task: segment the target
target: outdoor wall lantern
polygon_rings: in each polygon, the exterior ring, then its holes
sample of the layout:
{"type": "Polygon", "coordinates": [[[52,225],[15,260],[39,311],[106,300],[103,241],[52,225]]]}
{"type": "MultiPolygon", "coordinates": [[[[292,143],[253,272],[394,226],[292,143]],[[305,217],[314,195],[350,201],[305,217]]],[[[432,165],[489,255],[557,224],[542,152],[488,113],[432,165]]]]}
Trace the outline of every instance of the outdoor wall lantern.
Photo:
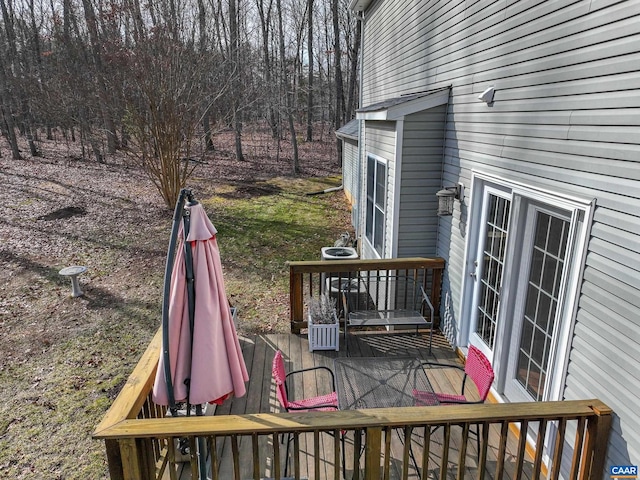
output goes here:
{"type": "Polygon", "coordinates": [[[463,201],[464,187],[462,183],[458,183],[458,186],[446,187],[440,190],[436,193],[438,200],[438,207],[437,216],[448,216],[453,214],[454,204],[454,200],[463,201]]]}

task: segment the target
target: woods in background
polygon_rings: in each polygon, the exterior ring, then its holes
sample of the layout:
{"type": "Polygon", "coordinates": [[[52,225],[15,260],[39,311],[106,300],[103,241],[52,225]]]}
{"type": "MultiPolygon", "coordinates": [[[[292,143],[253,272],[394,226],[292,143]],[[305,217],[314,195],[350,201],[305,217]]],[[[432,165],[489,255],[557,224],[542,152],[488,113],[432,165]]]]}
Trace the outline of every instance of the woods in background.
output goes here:
{"type": "Polygon", "coordinates": [[[220,129],[235,130],[235,155],[243,160],[242,129],[245,123],[267,123],[275,139],[289,138],[293,148],[292,173],[298,173],[297,143],[299,139],[314,140],[313,126],[323,122],[337,128],[353,117],[357,102],[357,71],[360,36],[358,23],[345,0],[151,0],[0,0],[0,131],[14,158],[20,158],[18,136],[24,137],[33,157],[39,155],[39,135],[61,136],[68,142],[81,142],[83,156],[91,156],[101,163],[118,150],[124,150],[144,168],[170,207],[194,166],[190,161],[215,148],[215,132],[220,129]]]}

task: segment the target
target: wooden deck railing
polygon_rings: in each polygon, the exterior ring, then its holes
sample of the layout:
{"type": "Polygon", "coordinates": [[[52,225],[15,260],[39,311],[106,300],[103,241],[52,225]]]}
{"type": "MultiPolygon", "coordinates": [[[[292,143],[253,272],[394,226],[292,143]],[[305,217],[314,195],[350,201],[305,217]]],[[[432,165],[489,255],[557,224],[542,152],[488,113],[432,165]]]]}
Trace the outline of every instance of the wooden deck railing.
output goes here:
{"type": "Polygon", "coordinates": [[[398,275],[411,278],[423,285],[428,292],[436,313],[435,324],[439,327],[439,318],[442,274],[446,262],[441,258],[398,258],[396,259],[366,260],[299,261],[289,262],[290,274],[290,301],[291,329],[292,333],[299,333],[301,329],[307,327],[307,323],[304,313],[304,305],[305,297],[318,295],[331,288],[331,281],[335,280],[339,286],[342,280],[349,281],[355,279],[381,275],[384,272],[394,271],[398,275]]]}
{"type": "MultiPolygon", "coordinates": [[[[558,479],[564,466],[563,475],[571,480],[601,480],[611,421],[611,410],[599,400],[473,405],[441,407],[416,407],[316,413],[234,415],[164,418],[166,410],[153,404],[150,395],[161,344],[159,333],[152,342],[118,397],[94,433],[94,438],[104,440],[112,480],[176,478],[176,439],[186,438],[193,447],[197,438],[204,439],[211,453],[207,466],[207,475],[214,479],[282,478],[285,446],[279,442],[282,434],[293,433],[291,464],[295,478],[300,478],[301,459],[308,460],[304,475],[318,479],[341,479],[341,459],[346,457],[348,476],[355,479],[376,480],[388,477],[391,468],[400,471],[398,478],[407,478],[412,468],[426,478],[425,472],[434,472],[440,480],[470,478],[484,479],[487,473],[496,480],[530,478],[558,479]],[[537,432],[533,437],[534,456],[527,458],[527,435],[513,435],[518,428],[520,432],[537,432]],[[550,439],[553,443],[548,459],[543,459],[543,444],[550,439]],[[413,440],[398,447],[394,432],[413,440]],[[479,450],[469,434],[479,428],[479,450]],[[347,447],[343,452],[339,438],[342,433],[348,436],[347,447]],[[515,452],[509,451],[511,444],[517,445],[515,452]],[[353,452],[363,452],[360,459],[353,452]]],[[[186,465],[192,479],[200,478],[196,457],[192,454],[191,463],[186,465]]]]}

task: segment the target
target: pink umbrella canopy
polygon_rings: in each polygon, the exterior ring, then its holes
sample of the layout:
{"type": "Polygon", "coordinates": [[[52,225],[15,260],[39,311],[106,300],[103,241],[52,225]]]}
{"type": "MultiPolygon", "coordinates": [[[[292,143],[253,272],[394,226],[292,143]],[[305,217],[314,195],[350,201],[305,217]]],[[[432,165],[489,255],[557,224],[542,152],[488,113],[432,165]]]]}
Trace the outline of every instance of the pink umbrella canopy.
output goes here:
{"type": "MultiPolygon", "coordinates": [[[[190,226],[187,241],[191,243],[192,250],[195,294],[194,332],[190,331],[184,246],[183,247],[184,228],[180,226],[178,237],[181,241],[177,249],[171,280],[168,319],[169,339],[169,362],[175,401],[196,405],[206,403],[221,403],[230,396],[240,397],[246,393],[245,383],[249,378],[225,291],[220,256],[216,238],[217,232],[200,203],[184,206],[190,210],[190,226]]],[[[165,367],[164,356],[160,355],[153,391],[153,401],[160,405],[170,405],[164,371],[165,367]]]]}

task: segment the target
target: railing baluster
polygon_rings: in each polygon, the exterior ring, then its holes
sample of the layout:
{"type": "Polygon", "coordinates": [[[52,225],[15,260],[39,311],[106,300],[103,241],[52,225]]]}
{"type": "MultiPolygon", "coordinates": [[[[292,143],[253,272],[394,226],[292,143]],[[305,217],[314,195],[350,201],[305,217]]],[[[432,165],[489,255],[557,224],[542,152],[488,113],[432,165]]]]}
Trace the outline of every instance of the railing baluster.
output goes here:
{"type": "Polygon", "coordinates": [[[281,471],[280,450],[279,446],[280,444],[279,438],[281,435],[283,439],[285,434],[284,432],[280,434],[276,433],[272,434],[273,454],[272,474],[274,478],[280,478],[282,470],[281,471]]]}
{"type": "Polygon", "coordinates": [[[466,456],[469,438],[470,426],[468,422],[465,422],[462,427],[462,431],[461,435],[462,437],[460,445],[458,463],[457,480],[464,480],[464,475],[466,456]]]}
{"type": "Polygon", "coordinates": [[[557,430],[555,438],[554,452],[552,460],[552,466],[549,477],[549,480],[556,480],[559,478],[561,465],[562,455],[564,445],[565,435],[567,420],[566,418],[561,418],[557,426],[557,430]]]}
{"type": "Polygon", "coordinates": [[[362,430],[355,430],[354,435],[354,454],[353,475],[352,480],[359,480],[360,474],[360,467],[359,463],[361,451],[361,439],[363,432],[362,430]]]}
{"type": "Polygon", "coordinates": [[[385,433],[384,461],[384,465],[383,476],[384,480],[390,480],[391,451],[392,428],[387,426],[384,431],[385,433]]]}
{"type": "Polygon", "coordinates": [[[413,430],[411,426],[405,426],[403,432],[404,438],[403,455],[402,476],[403,480],[407,480],[408,476],[409,462],[411,454],[411,442],[412,430],[413,430]]]}
{"type": "Polygon", "coordinates": [[[523,471],[524,457],[526,452],[526,448],[528,427],[528,421],[526,420],[521,422],[519,439],[518,440],[518,447],[516,457],[516,474],[514,480],[521,480],[523,471]]]}
{"type": "Polygon", "coordinates": [[[570,469],[569,480],[577,480],[580,467],[580,460],[582,453],[582,447],[584,439],[584,434],[586,423],[586,418],[579,418],[577,428],[575,440],[574,444],[574,448],[571,467],[570,469]]]}
{"type": "Polygon", "coordinates": [[[440,467],[440,480],[447,480],[448,462],[448,458],[450,445],[451,427],[448,423],[444,427],[444,437],[442,455],[442,461],[440,467]]]}
{"type": "MultiPolygon", "coordinates": [[[[342,432],[339,430],[333,430],[333,436],[334,466],[334,478],[337,479],[341,478],[341,450],[340,445],[342,432]]],[[[342,452],[342,455],[345,455],[345,452],[342,452]]]]}
{"type": "MultiPolygon", "coordinates": [[[[489,439],[489,434],[490,424],[487,422],[482,422],[482,435],[480,443],[480,452],[478,452],[479,459],[478,470],[478,480],[484,480],[485,476],[486,465],[487,459],[487,454],[489,439]]],[[[480,425],[477,426],[480,428],[480,425]]]]}
{"type": "Polygon", "coordinates": [[[320,473],[320,431],[313,431],[313,438],[314,466],[314,470],[315,478],[321,478],[320,473]]]}
{"type": "MultiPolygon", "coordinates": [[[[300,433],[296,431],[293,435],[294,449],[293,457],[295,478],[299,480],[301,473],[300,450],[300,433]]],[[[285,461],[289,461],[286,458],[285,461]]]]}
{"type": "Polygon", "coordinates": [[[240,466],[239,451],[238,440],[237,435],[231,435],[231,443],[232,451],[234,478],[236,480],[241,480],[240,471],[240,466]]]}
{"type": "Polygon", "coordinates": [[[212,480],[219,480],[219,469],[220,465],[219,464],[218,453],[217,440],[217,436],[214,435],[209,437],[209,448],[211,460],[211,464],[212,480]]]}
{"type": "Polygon", "coordinates": [[[545,419],[541,419],[539,423],[538,430],[536,445],[536,451],[534,460],[532,480],[537,480],[540,478],[542,465],[542,457],[544,450],[544,443],[547,427],[547,422],[545,419]]]}
{"type": "MultiPolygon", "coordinates": [[[[176,480],[176,451],[175,447],[177,439],[175,437],[171,437],[168,439],[167,446],[168,464],[169,472],[169,476],[170,480],[176,480]]],[[[217,480],[214,476],[213,480],[217,480]]]]}
{"type": "Polygon", "coordinates": [[[199,478],[199,474],[197,456],[196,438],[192,435],[189,439],[190,466],[192,478],[199,478]]]}
{"type": "Polygon", "coordinates": [[[506,447],[509,431],[509,422],[503,421],[501,424],[500,439],[496,465],[497,463],[496,470],[495,480],[502,480],[504,475],[504,466],[506,451],[506,447]]]}
{"type": "Polygon", "coordinates": [[[427,474],[429,466],[429,460],[431,445],[431,427],[428,425],[424,425],[424,434],[422,454],[422,466],[423,478],[428,478],[427,474]]]}
{"type": "Polygon", "coordinates": [[[258,435],[254,433],[252,436],[252,448],[253,470],[253,476],[254,480],[260,480],[260,456],[259,443],[259,439],[258,435]]]}

